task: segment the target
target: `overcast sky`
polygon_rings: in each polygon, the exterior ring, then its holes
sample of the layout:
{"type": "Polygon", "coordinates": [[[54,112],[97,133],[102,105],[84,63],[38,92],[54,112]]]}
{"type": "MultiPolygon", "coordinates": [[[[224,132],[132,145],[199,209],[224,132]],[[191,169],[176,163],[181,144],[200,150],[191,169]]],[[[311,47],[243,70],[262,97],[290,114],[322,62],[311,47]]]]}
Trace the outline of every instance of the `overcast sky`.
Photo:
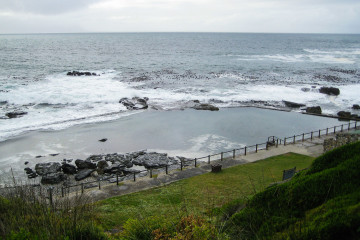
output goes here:
{"type": "Polygon", "coordinates": [[[0,0],[0,33],[42,33],[75,32],[174,32],[180,31],[193,32],[263,32],[320,33],[360,33],[360,0],[0,0]]]}

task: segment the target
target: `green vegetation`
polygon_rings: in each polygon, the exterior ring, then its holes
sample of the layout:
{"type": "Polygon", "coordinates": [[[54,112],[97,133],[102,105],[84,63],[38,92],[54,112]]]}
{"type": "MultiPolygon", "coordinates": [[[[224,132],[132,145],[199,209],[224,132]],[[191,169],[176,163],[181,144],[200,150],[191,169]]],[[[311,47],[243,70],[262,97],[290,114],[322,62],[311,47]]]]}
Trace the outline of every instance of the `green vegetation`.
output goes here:
{"type": "Polygon", "coordinates": [[[331,151],[316,159],[309,169],[296,176],[289,182],[271,187],[262,192],[255,195],[247,204],[246,208],[232,215],[226,223],[225,231],[233,238],[244,239],[360,239],[360,141],[331,151]]]}
{"type": "Polygon", "coordinates": [[[176,221],[186,214],[190,214],[211,216],[214,208],[222,205],[238,198],[243,197],[243,203],[250,196],[264,189],[272,182],[280,181],[282,177],[282,170],[295,167],[299,169],[309,167],[314,158],[293,153],[289,153],[282,155],[273,157],[253,163],[246,164],[226,169],[217,174],[209,173],[193,177],[183,180],[161,187],[122,196],[107,199],[98,203],[97,211],[102,225],[106,228],[120,228],[129,219],[145,219],[151,217],[160,217],[169,221],[176,221]]]}
{"type": "Polygon", "coordinates": [[[164,186],[132,194],[110,198],[96,203],[95,205],[89,204],[80,199],[75,200],[75,204],[67,202],[55,202],[52,208],[46,203],[23,191],[19,194],[5,198],[0,198],[0,238],[9,239],[154,239],[184,240],[219,239],[360,239],[360,141],[334,150],[316,159],[298,154],[290,153],[226,169],[219,173],[209,173],[193,177],[164,186]],[[282,176],[282,170],[295,167],[299,169],[307,168],[288,181],[268,187],[270,183],[279,182],[282,176]]]}

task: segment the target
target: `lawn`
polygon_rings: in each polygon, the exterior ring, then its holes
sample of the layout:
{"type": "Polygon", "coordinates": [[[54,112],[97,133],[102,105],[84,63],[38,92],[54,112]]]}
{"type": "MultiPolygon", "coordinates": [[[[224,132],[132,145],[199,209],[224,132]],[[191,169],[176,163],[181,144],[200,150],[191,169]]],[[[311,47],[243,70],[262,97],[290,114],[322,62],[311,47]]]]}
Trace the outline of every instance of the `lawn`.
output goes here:
{"type": "Polygon", "coordinates": [[[235,199],[244,198],[244,200],[258,192],[262,191],[272,182],[280,181],[282,177],[282,170],[295,167],[299,170],[310,166],[314,158],[308,156],[292,153],[289,153],[272,157],[252,163],[245,164],[222,170],[220,173],[208,173],[183,180],[164,186],[127,195],[110,198],[97,203],[96,208],[98,222],[106,229],[117,228],[121,227],[129,218],[138,219],[142,219],[155,216],[171,220],[185,214],[208,214],[214,207],[218,207],[235,199]]]}

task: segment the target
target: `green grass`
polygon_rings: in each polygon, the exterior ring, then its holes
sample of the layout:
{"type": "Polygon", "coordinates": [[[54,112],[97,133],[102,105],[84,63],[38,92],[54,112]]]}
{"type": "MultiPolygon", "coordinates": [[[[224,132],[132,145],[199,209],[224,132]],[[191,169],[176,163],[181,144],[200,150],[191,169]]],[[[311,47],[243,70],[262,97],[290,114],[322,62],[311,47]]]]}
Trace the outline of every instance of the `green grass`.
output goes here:
{"type": "Polygon", "coordinates": [[[244,202],[249,197],[263,190],[272,182],[280,181],[282,177],[282,170],[295,167],[298,169],[306,168],[310,166],[313,159],[312,157],[291,153],[286,154],[226,169],[219,173],[209,173],[193,177],[164,186],[123,196],[115,197],[98,202],[96,208],[98,222],[105,228],[120,228],[129,219],[145,219],[151,217],[160,217],[171,221],[187,214],[201,215],[206,214],[208,217],[215,208],[239,198],[244,198],[244,202]]]}
{"type": "Polygon", "coordinates": [[[227,228],[226,232],[230,234],[234,239],[360,239],[360,141],[353,144],[349,144],[329,152],[317,158],[309,169],[296,176],[289,182],[271,187],[257,194],[247,202],[246,208],[237,212],[226,222],[227,228]]]}

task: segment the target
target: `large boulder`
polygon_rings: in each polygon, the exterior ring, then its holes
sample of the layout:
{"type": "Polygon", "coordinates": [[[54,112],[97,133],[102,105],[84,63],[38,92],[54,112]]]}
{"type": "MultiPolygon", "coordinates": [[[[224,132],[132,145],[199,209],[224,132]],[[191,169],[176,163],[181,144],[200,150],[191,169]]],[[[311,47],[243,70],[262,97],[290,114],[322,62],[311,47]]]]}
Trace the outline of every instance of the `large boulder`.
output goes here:
{"type": "Polygon", "coordinates": [[[60,163],[56,162],[50,162],[46,163],[39,163],[35,165],[35,170],[37,174],[42,176],[47,174],[56,173],[61,171],[61,167],[60,163]]]}
{"type": "Polygon", "coordinates": [[[322,112],[322,110],[320,106],[316,106],[314,107],[307,107],[306,109],[306,113],[317,114],[321,114],[322,112]]]}
{"type": "Polygon", "coordinates": [[[204,104],[198,103],[194,105],[193,108],[197,110],[204,110],[215,111],[219,111],[219,108],[210,104],[204,104]]]}
{"type": "Polygon", "coordinates": [[[104,168],[103,171],[105,173],[116,173],[121,171],[121,170],[126,168],[126,166],[125,165],[118,162],[116,163],[115,163],[109,166],[104,168]]]}
{"type": "Polygon", "coordinates": [[[18,112],[11,112],[4,114],[9,118],[15,118],[22,117],[22,116],[27,114],[27,112],[20,111],[18,112]]]}
{"type": "Polygon", "coordinates": [[[78,181],[82,180],[90,176],[92,172],[96,171],[93,169],[83,169],[79,171],[75,176],[75,180],[78,181]]]}
{"type": "Polygon", "coordinates": [[[321,87],[319,90],[320,93],[324,93],[325,94],[338,96],[340,94],[340,90],[338,88],[330,87],[321,87]]]}
{"type": "Polygon", "coordinates": [[[59,172],[55,173],[50,173],[42,176],[41,183],[44,184],[57,184],[61,182],[66,179],[66,176],[62,173],[59,172]]]}
{"type": "Polygon", "coordinates": [[[360,106],[357,104],[355,104],[351,107],[356,110],[360,110],[360,106]]]}
{"type": "Polygon", "coordinates": [[[120,163],[120,164],[129,168],[131,168],[133,166],[132,159],[135,157],[131,154],[119,154],[116,153],[112,154],[108,154],[105,156],[105,160],[108,161],[110,161],[112,163],[120,163]]]}
{"type": "Polygon", "coordinates": [[[76,167],[73,165],[67,163],[63,163],[62,165],[62,169],[65,174],[75,174],[77,171],[76,167]]]}
{"type": "Polygon", "coordinates": [[[76,165],[78,169],[96,169],[96,164],[89,160],[85,160],[77,159],[75,162],[76,165]]]}
{"type": "Polygon", "coordinates": [[[336,114],[341,118],[351,118],[351,112],[341,111],[340,111],[336,114]]]}
{"type": "Polygon", "coordinates": [[[148,98],[144,98],[134,97],[132,99],[124,98],[120,99],[119,102],[120,103],[124,105],[128,110],[132,110],[147,109],[148,107],[148,103],[147,105],[148,98]]]}
{"type": "Polygon", "coordinates": [[[108,165],[108,164],[106,160],[101,160],[97,162],[97,171],[99,174],[103,174],[104,173],[104,169],[109,166],[108,165]]]}
{"type": "Polygon", "coordinates": [[[147,153],[143,155],[141,155],[135,159],[133,161],[134,164],[137,165],[143,166],[147,168],[151,168],[163,166],[168,164],[170,160],[165,153],[147,153]]]}
{"type": "Polygon", "coordinates": [[[304,105],[306,104],[297,103],[289,101],[287,101],[283,100],[284,104],[288,107],[293,108],[298,108],[306,106],[304,105]]]}

